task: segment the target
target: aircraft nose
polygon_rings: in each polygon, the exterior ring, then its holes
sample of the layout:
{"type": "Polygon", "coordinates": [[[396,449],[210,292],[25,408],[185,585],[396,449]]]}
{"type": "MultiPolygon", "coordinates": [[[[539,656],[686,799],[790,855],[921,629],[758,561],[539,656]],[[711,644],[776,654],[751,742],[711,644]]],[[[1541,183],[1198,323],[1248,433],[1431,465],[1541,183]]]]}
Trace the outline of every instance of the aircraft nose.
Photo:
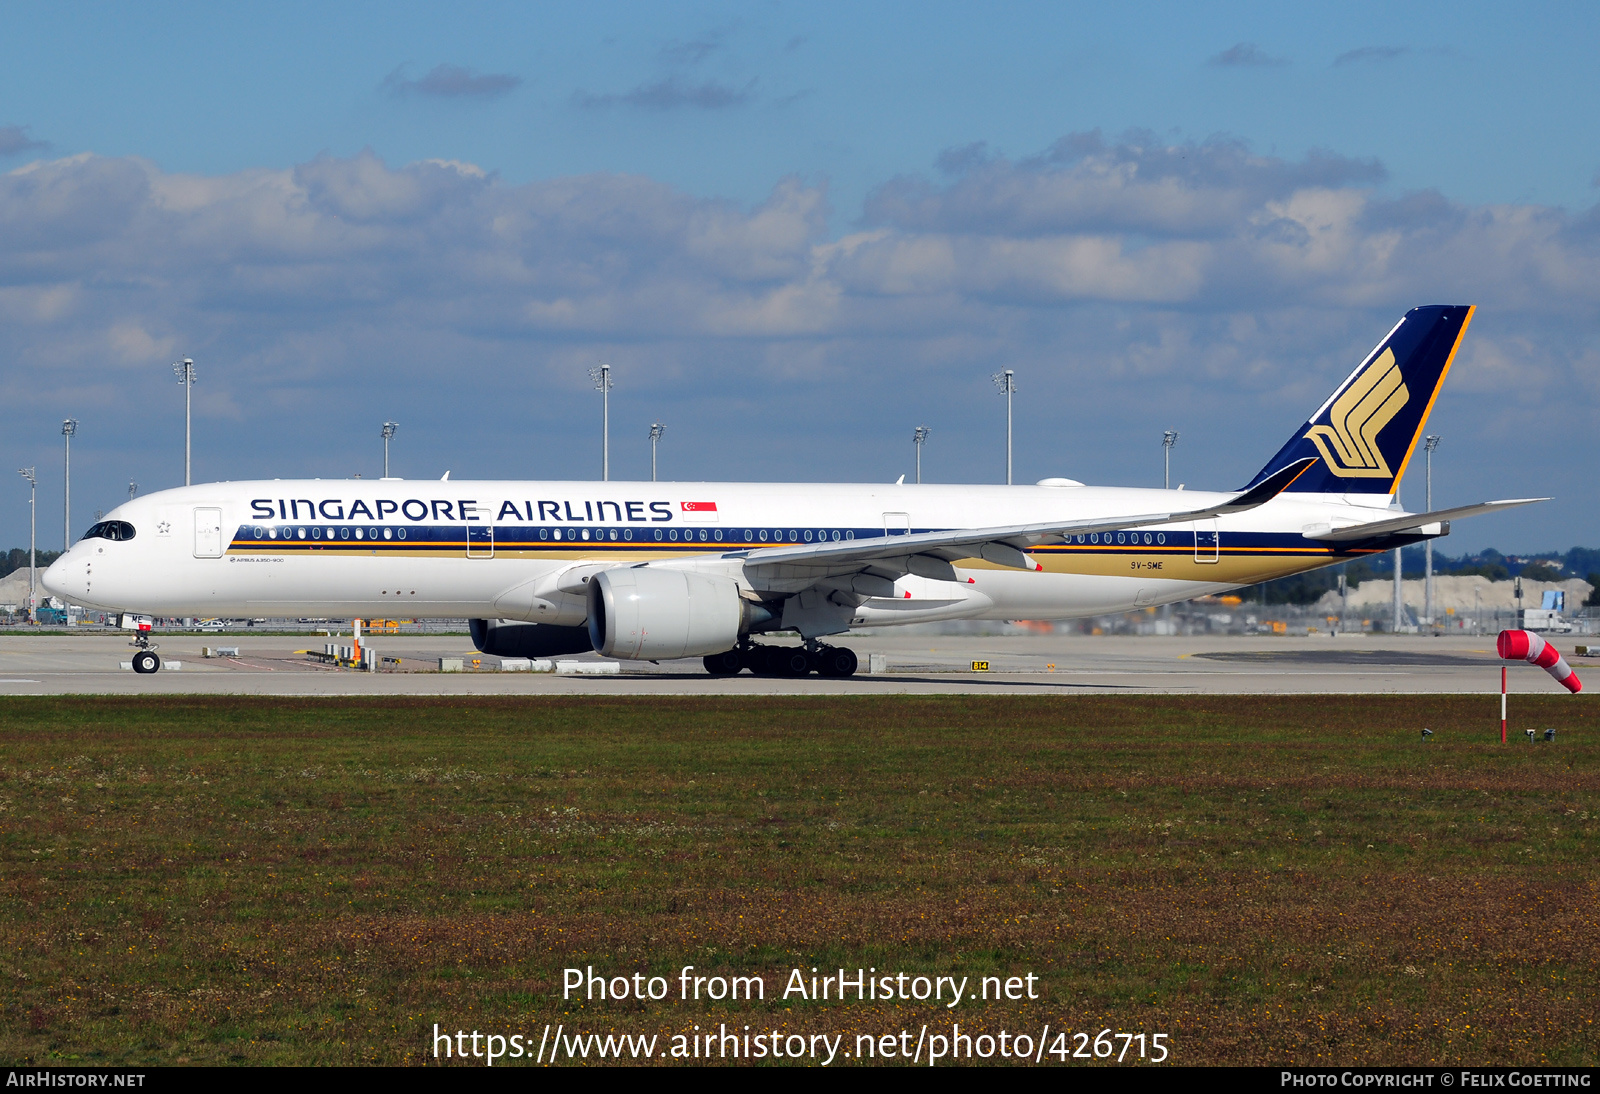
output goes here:
{"type": "Polygon", "coordinates": [[[40,577],[40,583],[48,594],[60,597],[68,595],[68,590],[66,586],[66,579],[68,568],[68,560],[64,557],[58,559],[47,568],[40,577]]]}
{"type": "Polygon", "coordinates": [[[92,576],[92,562],[81,552],[69,552],[59,558],[47,568],[41,576],[41,583],[45,591],[55,597],[80,603],[88,598],[92,576]]]}

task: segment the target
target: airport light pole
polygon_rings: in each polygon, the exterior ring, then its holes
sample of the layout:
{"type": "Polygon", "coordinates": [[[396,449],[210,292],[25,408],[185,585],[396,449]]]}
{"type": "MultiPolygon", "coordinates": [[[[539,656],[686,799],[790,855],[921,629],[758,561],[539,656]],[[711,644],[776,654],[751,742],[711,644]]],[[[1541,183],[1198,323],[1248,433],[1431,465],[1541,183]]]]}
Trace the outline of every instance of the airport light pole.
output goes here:
{"type": "Polygon", "coordinates": [[[993,374],[992,379],[1000,392],[1005,395],[1007,402],[1006,447],[1006,483],[1011,486],[1013,479],[1012,439],[1013,427],[1012,397],[1016,392],[1013,370],[1007,369],[1000,373],[993,374]]]}
{"type": "Polygon", "coordinates": [[[130,500],[137,495],[139,485],[136,481],[130,480],[128,490],[128,495],[130,500]]]}
{"type": "Polygon", "coordinates": [[[173,365],[174,372],[185,389],[185,486],[191,485],[191,450],[192,432],[191,427],[192,387],[196,379],[194,363],[192,359],[186,358],[181,362],[173,365]]]}
{"type": "Polygon", "coordinates": [[[651,447],[651,482],[657,482],[657,446],[660,439],[664,434],[664,425],[658,421],[650,425],[649,436],[651,447]]]}
{"type": "Polygon", "coordinates": [[[33,466],[17,470],[30,484],[30,528],[28,616],[32,620],[36,604],[36,494],[37,487],[36,470],[33,466]]]}
{"type": "MultiPolygon", "coordinates": [[[[1425,590],[1425,615],[1427,625],[1431,628],[1434,623],[1433,588],[1433,542],[1430,538],[1424,542],[1425,558],[1424,580],[1425,590]]],[[[1439,435],[1427,435],[1424,439],[1426,463],[1425,512],[1432,512],[1431,487],[1431,462],[1433,452],[1441,439],[1439,435]]]]}
{"type": "Polygon", "coordinates": [[[1179,438],[1178,430],[1165,430],[1163,436],[1164,458],[1164,489],[1170,489],[1170,453],[1179,438]]]}
{"type": "Polygon", "coordinates": [[[390,477],[390,442],[397,432],[398,424],[392,421],[387,421],[382,424],[381,435],[384,446],[384,468],[383,477],[386,479],[390,477]]]}
{"type": "Polygon", "coordinates": [[[77,420],[69,418],[62,422],[62,433],[64,437],[64,551],[70,548],[72,542],[70,536],[70,444],[78,424],[77,420]]]}
{"type": "Polygon", "coordinates": [[[922,484],[922,472],[921,468],[923,447],[928,437],[931,433],[931,428],[920,424],[914,431],[914,442],[916,458],[916,484],[922,484]]]}
{"type": "MultiPolygon", "coordinates": [[[[1403,568],[1402,549],[1398,547],[1393,550],[1394,575],[1393,580],[1393,590],[1392,631],[1397,634],[1401,631],[1403,616],[1403,568]]],[[[1395,484],[1395,505],[1403,509],[1400,501],[1398,480],[1395,484]]]]}
{"type": "Polygon", "coordinates": [[[602,364],[590,369],[590,374],[597,390],[602,393],[603,411],[602,456],[602,481],[609,481],[609,395],[612,385],[609,364],[602,364]]]}

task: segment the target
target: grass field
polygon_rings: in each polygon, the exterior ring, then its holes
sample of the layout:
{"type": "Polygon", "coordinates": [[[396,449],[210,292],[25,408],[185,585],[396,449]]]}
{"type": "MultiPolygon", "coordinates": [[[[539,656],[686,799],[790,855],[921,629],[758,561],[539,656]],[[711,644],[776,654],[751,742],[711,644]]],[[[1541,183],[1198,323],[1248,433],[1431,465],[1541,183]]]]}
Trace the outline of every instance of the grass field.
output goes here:
{"type": "Polygon", "coordinates": [[[1515,699],[1518,726],[1557,727],[1555,744],[1499,743],[1493,697],[1183,697],[576,700],[0,699],[0,1054],[8,1063],[430,1063],[432,1026],[538,1037],[546,1021],[579,1031],[675,1034],[726,1025],[847,1036],[933,1029],[1167,1033],[1173,1063],[1595,1063],[1600,998],[1600,754],[1594,701],[1557,696],[1515,699]],[[1036,975],[1040,999],[960,1004],[777,999],[791,966],[978,977],[1036,975]],[[591,965],[610,974],[696,975],[765,975],[766,1002],[562,1002],[562,968],[591,965]]]}

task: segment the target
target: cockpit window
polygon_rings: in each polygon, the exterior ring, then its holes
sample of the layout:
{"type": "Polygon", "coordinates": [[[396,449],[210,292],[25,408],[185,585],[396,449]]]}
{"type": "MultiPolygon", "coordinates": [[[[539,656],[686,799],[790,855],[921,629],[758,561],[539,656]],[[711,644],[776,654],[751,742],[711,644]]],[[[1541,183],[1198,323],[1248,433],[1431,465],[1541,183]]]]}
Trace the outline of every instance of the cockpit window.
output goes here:
{"type": "Polygon", "coordinates": [[[99,538],[117,541],[124,541],[133,539],[136,534],[134,526],[124,521],[102,521],[91,526],[82,538],[86,540],[99,538]]]}

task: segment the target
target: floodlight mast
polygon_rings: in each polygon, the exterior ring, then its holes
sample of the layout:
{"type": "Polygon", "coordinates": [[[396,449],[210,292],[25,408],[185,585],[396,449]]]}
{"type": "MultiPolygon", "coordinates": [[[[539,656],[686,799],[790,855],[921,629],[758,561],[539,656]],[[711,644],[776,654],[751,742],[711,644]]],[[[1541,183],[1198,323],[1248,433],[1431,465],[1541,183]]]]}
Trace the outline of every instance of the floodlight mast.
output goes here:
{"type": "Polygon", "coordinates": [[[381,435],[384,446],[384,468],[383,477],[386,479],[390,477],[390,441],[396,434],[398,427],[397,422],[387,421],[382,424],[381,435]]]}
{"type": "Polygon", "coordinates": [[[185,486],[191,485],[191,451],[192,431],[191,427],[192,387],[196,379],[195,367],[192,359],[186,358],[182,362],[173,364],[174,373],[185,389],[185,475],[184,482],[185,486]]]}
{"type": "Polygon", "coordinates": [[[70,535],[70,444],[78,424],[76,419],[68,418],[62,422],[62,432],[64,439],[64,551],[70,548],[72,542],[70,535]]]}
{"type": "Polygon", "coordinates": [[[649,435],[651,446],[651,482],[657,481],[657,446],[660,439],[664,434],[664,425],[657,420],[650,426],[649,435]]]}
{"type": "Polygon", "coordinates": [[[32,467],[19,469],[18,473],[30,483],[30,538],[29,561],[29,589],[28,612],[31,621],[35,611],[37,598],[36,593],[36,492],[37,486],[36,469],[32,467]]]}
{"type": "Polygon", "coordinates": [[[916,484],[922,484],[922,451],[927,439],[931,432],[931,428],[924,425],[920,425],[915,428],[913,438],[916,457],[916,484]]]}
{"type": "MultiPolygon", "coordinates": [[[[1402,548],[1396,547],[1393,552],[1393,564],[1394,568],[1393,585],[1392,628],[1393,633],[1400,633],[1403,623],[1403,563],[1402,548]]],[[[1400,500],[1400,483],[1396,480],[1394,505],[1403,510],[1400,500]]]]}
{"type": "Polygon", "coordinates": [[[596,389],[602,393],[603,413],[602,448],[602,481],[609,481],[609,395],[612,385],[609,364],[602,364],[589,370],[596,389]]]}
{"type": "Polygon", "coordinates": [[[1011,486],[1013,479],[1012,440],[1013,430],[1013,396],[1017,390],[1014,379],[1014,370],[1006,369],[999,373],[993,374],[991,378],[996,385],[1000,393],[1005,395],[1007,407],[1006,442],[1006,483],[1011,486]]]}
{"type": "MultiPolygon", "coordinates": [[[[1431,628],[1434,624],[1433,591],[1433,542],[1430,538],[1424,542],[1425,558],[1424,580],[1425,590],[1425,622],[1431,628]]],[[[1426,463],[1425,512],[1432,512],[1431,487],[1431,466],[1432,454],[1442,438],[1438,435],[1427,435],[1424,439],[1426,463]]]]}
{"type": "Polygon", "coordinates": [[[1164,458],[1164,489],[1170,489],[1170,457],[1171,451],[1179,439],[1180,433],[1174,430],[1165,430],[1163,436],[1164,458]]]}

